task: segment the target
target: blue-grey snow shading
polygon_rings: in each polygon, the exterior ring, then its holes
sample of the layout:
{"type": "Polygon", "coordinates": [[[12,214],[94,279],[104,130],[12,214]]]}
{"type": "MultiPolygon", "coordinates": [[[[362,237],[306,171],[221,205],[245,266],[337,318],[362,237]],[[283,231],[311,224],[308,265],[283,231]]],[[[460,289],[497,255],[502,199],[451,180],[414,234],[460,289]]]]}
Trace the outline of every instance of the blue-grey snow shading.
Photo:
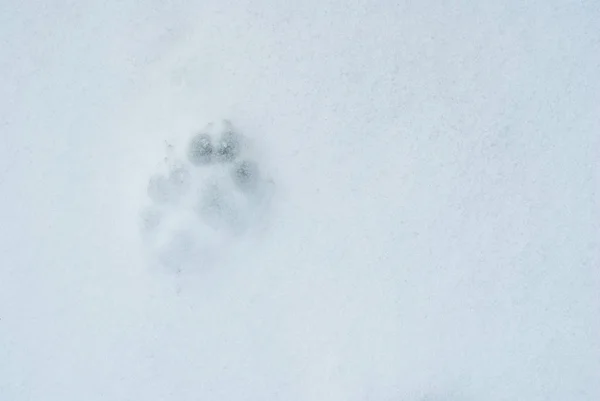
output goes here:
{"type": "Polygon", "coordinates": [[[7,1],[0,6],[1,129],[0,168],[0,399],[15,400],[410,400],[600,400],[599,198],[600,10],[593,2],[536,1],[492,3],[427,1],[410,4],[326,1],[295,4],[231,1],[151,4],[128,0],[123,2],[34,5],[7,1]],[[258,141],[259,160],[276,184],[277,194],[259,233],[241,238],[216,268],[188,279],[151,268],[138,230],[149,182],[165,155],[165,143],[178,150],[199,126],[226,117],[258,141]]]}

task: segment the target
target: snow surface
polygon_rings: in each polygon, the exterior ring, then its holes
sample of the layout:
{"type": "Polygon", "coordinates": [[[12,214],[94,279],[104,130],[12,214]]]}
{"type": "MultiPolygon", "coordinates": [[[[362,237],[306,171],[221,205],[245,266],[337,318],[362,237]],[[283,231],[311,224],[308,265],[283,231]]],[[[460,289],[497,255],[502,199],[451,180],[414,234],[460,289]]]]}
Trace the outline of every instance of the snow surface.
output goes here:
{"type": "Polygon", "coordinates": [[[300,2],[246,1],[171,2],[126,0],[102,2],[3,2],[0,6],[0,374],[0,400],[177,400],[406,400],[410,401],[599,400],[600,394],[600,10],[597,2],[543,1],[300,2]],[[260,235],[238,238],[216,268],[186,275],[152,269],[138,231],[147,182],[164,156],[166,142],[178,145],[208,121],[227,117],[257,139],[277,190],[260,235]]]}

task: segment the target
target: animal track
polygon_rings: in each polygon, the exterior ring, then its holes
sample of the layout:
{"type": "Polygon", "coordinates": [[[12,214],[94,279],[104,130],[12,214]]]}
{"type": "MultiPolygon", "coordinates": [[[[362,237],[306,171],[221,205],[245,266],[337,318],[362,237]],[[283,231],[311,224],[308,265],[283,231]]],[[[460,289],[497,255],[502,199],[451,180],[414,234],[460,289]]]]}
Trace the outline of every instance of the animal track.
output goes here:
{"type": "Polygon", "coordinates": [[[268,209],[273,187],[272,181],[267,178],[258,161],[248,138],[236,130],[230,122],[225,121],[218,124],[211,124],[192,136],[182,149],[172,149],[165,159],[165,168],[150,177],[147,187],[147,204],[144,208],[141,219],[141,231],[145,245],[159,265],[175,272],[200,269],[213,265],[230,250],[235,241],[251,233],[253,227],[261,221],[268,209]]]}

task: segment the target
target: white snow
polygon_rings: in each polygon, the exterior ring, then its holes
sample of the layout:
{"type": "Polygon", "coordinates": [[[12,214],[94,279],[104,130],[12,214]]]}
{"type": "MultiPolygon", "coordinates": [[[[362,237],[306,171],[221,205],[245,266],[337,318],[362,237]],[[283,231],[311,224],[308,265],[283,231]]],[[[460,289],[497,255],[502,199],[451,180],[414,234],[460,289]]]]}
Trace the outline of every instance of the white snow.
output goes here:
{"type": "Polygon", "coordinates": [[[177,400],[419,401],[600,400],[600,24],[600,9],[595,2],[542,1],[468,2],[268,1],[146,2],[127,0],[103,2],[3,2],[0,12],[0,400],[177,400]],[[139,217],[146,199],[146,184],[163,162],[166,144],[181,146],[197,129],[218,118],[228,118],[255,139],[277,189],[262,231],[236,239],[214,269],[185,275],[155,270],[140,238],[139,217]]]}

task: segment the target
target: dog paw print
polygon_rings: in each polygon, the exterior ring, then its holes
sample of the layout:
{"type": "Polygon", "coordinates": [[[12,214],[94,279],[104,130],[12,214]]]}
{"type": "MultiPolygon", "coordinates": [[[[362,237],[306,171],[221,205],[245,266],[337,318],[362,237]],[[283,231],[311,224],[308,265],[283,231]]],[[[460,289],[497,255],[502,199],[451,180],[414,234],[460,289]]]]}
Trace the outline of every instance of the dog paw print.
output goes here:
{"type": "Polygon", "coordinates": [[[175,272],[201,269],[206,266],[213,266],[220,258],[228,253],[236,242],[251,234],[252,230],[264,217],[268,210],[273,191],[273,184],[262,167],[248,138],[233,127],[230,122],[224,121],[218,124],[213,123],[193,134],[181,148],[169,147],[163,164],[150,178],[147,184],[147,200],[141,215],[141,231],[145,246],[159,265],[175,272]]]}

